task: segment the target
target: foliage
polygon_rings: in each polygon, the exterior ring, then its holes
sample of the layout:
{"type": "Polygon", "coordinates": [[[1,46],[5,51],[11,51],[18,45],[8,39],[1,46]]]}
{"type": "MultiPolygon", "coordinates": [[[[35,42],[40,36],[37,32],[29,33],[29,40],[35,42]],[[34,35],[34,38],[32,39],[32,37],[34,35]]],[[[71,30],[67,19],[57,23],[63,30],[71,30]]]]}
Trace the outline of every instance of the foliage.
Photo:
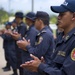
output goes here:
{"type": "Polygon", "coordinates": [[[52,24],[56,24],[57,22],[57,16],[53,15],[51,15],[50,18],[50,23],[52,24]]]}
{"type": "Polygon", "coordinates": [[[9,18],[8,13],[9,12],[7,12],[2,8],[0,8],[0,24],[4,23],[4,22],[8,21],[9,18]]]}

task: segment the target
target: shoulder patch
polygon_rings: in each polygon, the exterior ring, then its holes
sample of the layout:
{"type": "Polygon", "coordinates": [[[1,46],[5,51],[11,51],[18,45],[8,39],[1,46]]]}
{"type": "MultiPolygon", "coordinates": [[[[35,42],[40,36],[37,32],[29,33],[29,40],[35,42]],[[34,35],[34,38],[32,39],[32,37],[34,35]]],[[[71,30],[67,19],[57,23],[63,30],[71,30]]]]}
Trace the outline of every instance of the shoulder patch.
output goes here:
{"type": "Polygon", "coordinates": [[[35,45],[37,45],[41,43],[43,39],[42,35],[41,37],[40,35],[38,42],[35,43],[35,45]]]}
{"type": "Polygon", "coordinates": [[[74,48],[71,53],[71,58],[74,62],[75,60],[75,48],[74,48]]]}

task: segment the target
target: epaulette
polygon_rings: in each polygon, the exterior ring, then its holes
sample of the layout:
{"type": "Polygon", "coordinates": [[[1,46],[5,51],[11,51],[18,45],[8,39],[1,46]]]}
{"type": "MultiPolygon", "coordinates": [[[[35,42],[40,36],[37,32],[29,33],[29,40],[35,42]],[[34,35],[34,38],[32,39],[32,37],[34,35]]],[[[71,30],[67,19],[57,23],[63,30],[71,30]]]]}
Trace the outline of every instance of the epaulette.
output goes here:
{"type": "Polygon", "coordinates": [[[24,26],[24,23],[23,23],[19,26],[24,26]]]}
{"type": "Polygon", "coordinates": [[[38,36],[42,33],[38,33],[37,36],[38,36]]]}
{"type": "Polygon", "coordinates": [[[70,36],[68,34],[65,38],[65,41],[69,40],[70,36]]]}
{"type": "Polygon", "coordinates": [[[44,30],[39,33],[36,35],[39,36],[41,34],[46,32],[46,30],[44,30]]]}
{"type": "Polygon", "coordinates": [[[40,33],[45,33],[47,31],[45,30],[44,30],[40,33]]]}

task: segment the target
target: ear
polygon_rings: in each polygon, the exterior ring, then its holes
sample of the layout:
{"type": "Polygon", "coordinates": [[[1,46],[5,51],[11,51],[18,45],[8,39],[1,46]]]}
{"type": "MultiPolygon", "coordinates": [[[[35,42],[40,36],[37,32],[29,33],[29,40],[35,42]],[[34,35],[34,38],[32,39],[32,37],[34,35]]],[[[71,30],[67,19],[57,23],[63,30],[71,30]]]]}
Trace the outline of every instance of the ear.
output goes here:
{"type": "Polygon", "coordinates": [[[75,11],[73,14],[72,20],[75,20],[75,11]]]}
{"type": "Polygon", "coordinates": [[[42,24],[43,23],[41,19],[40,20],[40,24],[42,24]]]}

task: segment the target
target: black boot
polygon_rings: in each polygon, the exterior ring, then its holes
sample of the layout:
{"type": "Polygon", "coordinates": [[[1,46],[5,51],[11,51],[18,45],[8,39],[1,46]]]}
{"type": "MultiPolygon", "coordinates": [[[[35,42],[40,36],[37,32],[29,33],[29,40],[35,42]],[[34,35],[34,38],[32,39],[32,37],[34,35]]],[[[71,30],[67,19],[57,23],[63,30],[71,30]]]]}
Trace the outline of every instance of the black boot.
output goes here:
{"type": "Polygon", "coordinates": [[[18,75],[17,70],[18,69],[13,69],[13,74],[11,75],[18,75]]]}
{"type": "Polygon", "coordinates": [[[10,65],[7,63],[5,67],[1,68],[5,71],[10,71],[11,69],[10,70],[10,65]]]}
{"type": "Polygon", "coordinates": [[[22,75],[23,75],[23,68],[20,67],[19,70],[19,74],[22,75]]]}
{"type": "Polygon", "coordinates": [[[6,67],[2,70],[6,71],[10,71],[11,70],[10,67],[6,67]]]}

